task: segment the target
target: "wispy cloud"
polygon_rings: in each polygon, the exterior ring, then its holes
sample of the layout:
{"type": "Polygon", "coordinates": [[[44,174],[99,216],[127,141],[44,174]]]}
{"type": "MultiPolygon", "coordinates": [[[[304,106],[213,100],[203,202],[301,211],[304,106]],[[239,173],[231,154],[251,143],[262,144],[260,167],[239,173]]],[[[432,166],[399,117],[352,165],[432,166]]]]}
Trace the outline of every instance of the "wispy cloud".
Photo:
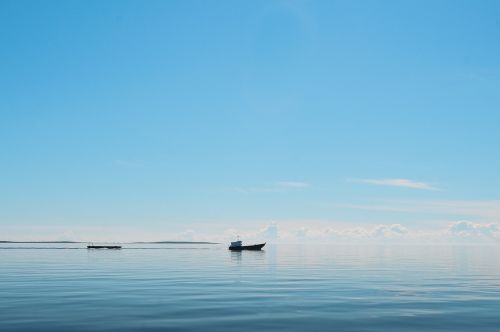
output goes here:
{"type": "Polygon", "coordinates": [[[354,181],[356,182],[374,185],[385,186],[401,187],[413,189],[426,190],[430,190],[435,191],[440,189],[436,187],[431,184],[424,182],[416,181],[408,179],[355,179],[354,181]]]}
{"type": "Polygon", "coordinates": [[[500,200],[426,200],[422,201],[418,200],[390,200],[386,201],[381,201],[375,204],[338,204],[336,207],[363,210],[412,213],[429,214],[439,214],[462,217],[472,217],[484,220],[499,220],[500,216],[500,200]]]}

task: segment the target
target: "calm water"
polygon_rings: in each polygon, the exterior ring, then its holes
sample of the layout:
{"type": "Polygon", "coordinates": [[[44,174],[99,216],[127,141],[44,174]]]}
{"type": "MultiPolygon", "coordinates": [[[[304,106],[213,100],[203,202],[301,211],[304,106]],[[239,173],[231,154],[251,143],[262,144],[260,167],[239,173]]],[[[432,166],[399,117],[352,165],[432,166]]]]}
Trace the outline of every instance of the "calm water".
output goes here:
{"type": "Polygon", "coordinates": [[[268,246],[264,252],[229,252],[223,245],[127,245],[122,251],[86,250],[81,244],[64,245],[0,244],[0,331],[192,331],[252,331],[258,330],[287,331],[388,331],[472,331],[500,331],[500,247],[486,246],[329,246],[325,245],[295,246],[268,246]],[[21,246],[35,246],[41,249],[13,249],[21,246]],[[43,249],[48,247],[63,247],[76,249],[43,249]]]}

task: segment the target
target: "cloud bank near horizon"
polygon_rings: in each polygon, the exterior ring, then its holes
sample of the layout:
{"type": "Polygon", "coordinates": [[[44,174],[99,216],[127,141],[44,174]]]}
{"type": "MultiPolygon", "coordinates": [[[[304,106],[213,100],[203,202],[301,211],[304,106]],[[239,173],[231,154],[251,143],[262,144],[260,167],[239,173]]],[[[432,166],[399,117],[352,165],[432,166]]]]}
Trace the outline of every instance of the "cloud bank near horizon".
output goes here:
{"type": "MultiPolygon", "coordinates": [[[[500,244],[500,223],[479,223],[466,220],[459,220],[461,221],[450,222],[446,227],[438,229],[417,229],[398,224],[380,224],[372,226],[337,227],[306,227],[308,226],[290,228],[284,227],[279,227],[277,223],[272,223],[262,228],[256,232],[242,233],[245,237],[253,239],[265,239],[276,242],[307,243],[313,242],[322,243],[354,243],[358,244],[367,243],[410,243],[414,244],[423,243],[496,243],[500,244]]],[[[231,234],[235,234],[234,230],[231,234]]]]}
{"type": "Polygon", "coordinates": [[[202,241],[227,243],[238,236],[246,242],[295,243],[327,243],[350,244],[412,244],[425,243],[429,244],[462,243],[500,244],[500,223],[483,223],[466,220],[449,222],[445,227],[434,229],[418,229],[398,224],[383,224],[345,227],[340,225],[326,226],[311,226],[296,224],[292,226],[284,222],[271,222],[252,229],[222,226],[213,227],[211,232],[201,231],[191,228],[176,232],[160,231],[148,231],[129,228],[109,228],[105,227],[71,228],[54,227],[47,229],[30,229],[37,232],[37,236],[31,235],[24,229],[5,229],[0,240],[29,241],[58,241],[62,240],[104,242],[159,241],[202,241]]]}

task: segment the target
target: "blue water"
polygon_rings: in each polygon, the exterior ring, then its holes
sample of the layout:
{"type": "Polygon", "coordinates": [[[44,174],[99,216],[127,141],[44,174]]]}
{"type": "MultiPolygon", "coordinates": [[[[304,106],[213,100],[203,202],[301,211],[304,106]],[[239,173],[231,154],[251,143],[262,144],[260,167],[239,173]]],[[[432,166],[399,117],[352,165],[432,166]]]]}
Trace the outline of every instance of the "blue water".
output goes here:
{"type": "Polygon", "coordinates": [[[391,246],[289,245],[267,246],[263,252],[229,252],[224,245],[125,245],[123,250],[85,250],[81,244],[56,245],[0,244],[0,331],[256,331],[333,331],[500,331],[500,246],[391,246]],[[18,249],[27,246],[39,249],[18,249]],[[75,249],[46,249],[50,247],[75,249]]]}

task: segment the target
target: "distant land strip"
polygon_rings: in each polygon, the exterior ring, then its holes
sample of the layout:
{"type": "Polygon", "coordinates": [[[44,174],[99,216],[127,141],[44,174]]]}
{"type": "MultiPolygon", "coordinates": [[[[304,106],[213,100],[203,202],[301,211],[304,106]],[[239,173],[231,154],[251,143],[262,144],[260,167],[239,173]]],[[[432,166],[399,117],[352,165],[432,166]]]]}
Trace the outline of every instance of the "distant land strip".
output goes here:
{"type": "Polygon", "coordinates": [[[197,241],[199,242],[193,241],[157,241],[155,242],[133,242],[131,243],[140,244],[218,244],[220,243],[212,242],[203,242],[197,241]]]}
{"type": "Polygon", "coordinates": [[[70,241],[0,241],[0,243],[84,243],[86,242],[70,241]]]}
{"type": "MultiPolygon", "coordinates": [[[[132,244],[220,244],[218,243],[213,242],[179,241],[157,241],[153,242],[114,242],[112,243],[132,244]]],[[[42,244],[43,243],[59,243],[57,244],[66,243],[70,244],[81,243],[87,243],[91,242],[100,243],[111,243],[111,242],[102,241],[104,242],[96,241],[84,241],[86,242],[80,241],[0,241],[0,243],[36,243],[42,244]]]]}

